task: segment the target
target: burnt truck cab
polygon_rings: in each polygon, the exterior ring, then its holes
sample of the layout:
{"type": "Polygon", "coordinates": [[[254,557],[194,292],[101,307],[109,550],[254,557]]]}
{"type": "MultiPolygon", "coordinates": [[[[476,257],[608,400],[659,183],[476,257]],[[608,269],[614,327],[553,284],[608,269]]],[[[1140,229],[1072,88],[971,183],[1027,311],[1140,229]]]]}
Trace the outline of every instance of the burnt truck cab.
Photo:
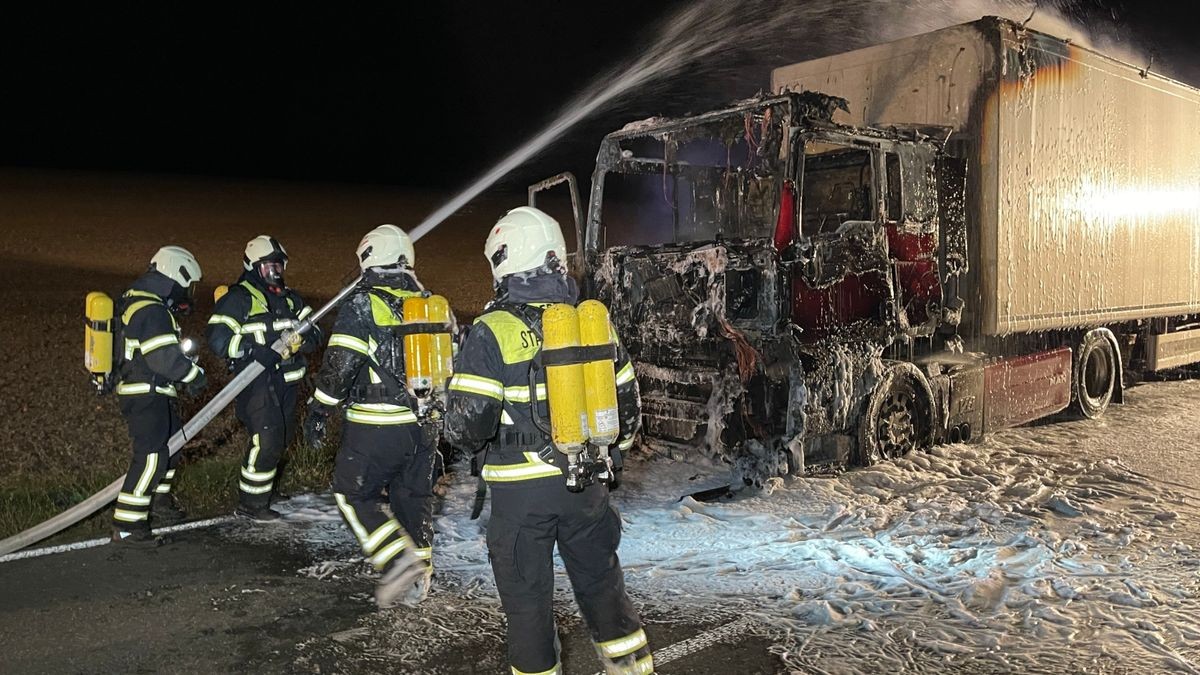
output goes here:
{"type": "Polygon", "coordinates": [[[831,121],[845,100],[807,92],[751,99],[728,109],[682,119],[655,119],[634,123],[604,138],[598,154],[585,223],[576,225],[581,246],[574,262],[586,292],[609,305],[613,322],[635,361],[644,410],[643,443],[672,455],[692,458],[698,453],[729,463],[747,484],[809,468],[865,464],[947,438],[948,380],[937,393],[931,378],[957,369],[915,365],[924,356],[958,353],[964,372],[980,371],[963,352],[957,329],[963,303],[957,296],[958,278],[966,272],[963,162],[944,153],[932,130],[851,128],[831,121]]]}

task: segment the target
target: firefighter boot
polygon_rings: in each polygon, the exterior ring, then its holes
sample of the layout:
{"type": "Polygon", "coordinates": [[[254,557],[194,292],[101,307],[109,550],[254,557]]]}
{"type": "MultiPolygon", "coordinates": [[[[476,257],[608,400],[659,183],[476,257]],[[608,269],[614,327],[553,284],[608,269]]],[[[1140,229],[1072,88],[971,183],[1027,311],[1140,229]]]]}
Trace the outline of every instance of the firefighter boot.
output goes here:
{"type": "Polygon", "coordinates": [[[164,543],[160,537],[154,536],[148,528],[138,528],[124,529],[114,528],[111,539],[112,543],[125,547],[136,548],[144,548],[148,549],[155,548],[164,543]]]}
{"type": "Polygon", "coordinates": [[[170,493],[159,493],[154,496],[151,507],[151,514],[156,527],[175,525],[184,522],[187,518],[187,514],[178,504],[170,493]]]}
{"type": "Polygon", "coordinates": [[[245,518],[260,523],[268,523],[278,521],[282,516],[279,512],[265,505],[261,506],[249,506],[241,503],[235,510],[235,515],[240,518],[245,518]]]}
{"type": "Polygon", "coordinates": [[[403,595],[400,597],[399,602],[404,605],[410,607],[414,607],[420,604],[427,596],[432,584],[433,571],[432,566],[426,563],[425,568],[422,573],[403,595]]]}
{"type": "Polygon", "coordinates": [[[614,659],[610,659],[597,652],[604,667],[605,675],[644,675],[654,672],[652,658],[648,656],[638,660],[636,654],[631,654],[614,659]]]}
{"type": "Polygon", "coordinates": [[[397,557],[385,571],[375,590],[376,603],[381,609],[390,607],[399,602],[411,607],[423,600],[428,589],[429,577],[432,568],[424,561],[419,558],[410,550],[406,549],[397,557]]]}

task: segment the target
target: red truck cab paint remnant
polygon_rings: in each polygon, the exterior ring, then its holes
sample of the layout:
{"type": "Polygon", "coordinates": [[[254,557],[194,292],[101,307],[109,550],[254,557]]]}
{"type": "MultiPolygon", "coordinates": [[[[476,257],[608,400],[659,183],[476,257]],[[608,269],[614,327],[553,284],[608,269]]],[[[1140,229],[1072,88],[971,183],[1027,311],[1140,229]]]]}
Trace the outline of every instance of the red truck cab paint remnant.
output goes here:
{"type": "Polygon", "coordinates": [[[885,273],[876,269],[856,274],[847,274],[831,285],[814,288],[807,279],[798,274],[792,278],[792,310],[793,322],[802,329],[801,337],[806,343],[822,340],[847,327],[877,319],[881,307],[885,306],[890,290],[885,273]]]}
{"type": "Polygon", "coordinates": [[[776,251],[783,251],[793,242],[795,235],[795,186],[793,180],[785,180],[780,196],[780,204],[773,241],[776,251]]]}
{"type": "Polygon", "coordinates": [[[934,317],[930,317],[929,310],[941,301],[941,285],[938,277],[937,242],[933,233],[921,231],[912,232],[896,222],[885,225],[889,251],[894,262],[898,294],[907,319],[912,324],[924,324],[934,317]]]}
{"type": "Polygon", "coordinates": [[[998,429],[1023,424],[1060,411],[1067,407],[1071,400],[1071,383],[1072,353],[1070,348],[1063,348],[989,363],[984,369],[985,430],[998,429]]]}

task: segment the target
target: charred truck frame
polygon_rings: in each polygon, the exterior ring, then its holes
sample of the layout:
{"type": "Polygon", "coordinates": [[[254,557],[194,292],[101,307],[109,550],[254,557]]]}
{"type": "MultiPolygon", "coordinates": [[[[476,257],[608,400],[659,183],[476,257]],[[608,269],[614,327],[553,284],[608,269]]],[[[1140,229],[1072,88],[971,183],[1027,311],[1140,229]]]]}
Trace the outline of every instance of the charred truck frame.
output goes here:
{"type": "Polygon", "coordinates": [[[674,455],[703,454],[728,462],[746,483],[821,466],[865,465],[936,443],[974,441],[989,432],[1056,413],[1072,405],[1084,417],[1097,417],[1121,397],[1127,378],[1200,360],[1200,91],[1002,19],[988,18],[879,46],[775,70],[772,95],[692,118],[637,122],[605,138],[599,151],[586,218],[581,218],[573,178],[564,175],[530,188],[530,195],[565,180],[571,184],[579,248],[574,265],[589,292],[606,302],[636,364],[644,405],[644,442],[674,455]]]}

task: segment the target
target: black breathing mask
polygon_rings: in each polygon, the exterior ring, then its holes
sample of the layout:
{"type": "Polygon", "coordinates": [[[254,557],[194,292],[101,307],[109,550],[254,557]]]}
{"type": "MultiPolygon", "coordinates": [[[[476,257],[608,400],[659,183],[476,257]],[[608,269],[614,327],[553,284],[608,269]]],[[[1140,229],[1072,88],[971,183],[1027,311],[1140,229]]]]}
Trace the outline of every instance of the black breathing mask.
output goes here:
{"type": "Polygon", "coordinates": [[[267,285],[281,289],[285,287],[284,274],[286,267],[286,260],[263,260],[255,263],[254,270],[267,285]]]}

